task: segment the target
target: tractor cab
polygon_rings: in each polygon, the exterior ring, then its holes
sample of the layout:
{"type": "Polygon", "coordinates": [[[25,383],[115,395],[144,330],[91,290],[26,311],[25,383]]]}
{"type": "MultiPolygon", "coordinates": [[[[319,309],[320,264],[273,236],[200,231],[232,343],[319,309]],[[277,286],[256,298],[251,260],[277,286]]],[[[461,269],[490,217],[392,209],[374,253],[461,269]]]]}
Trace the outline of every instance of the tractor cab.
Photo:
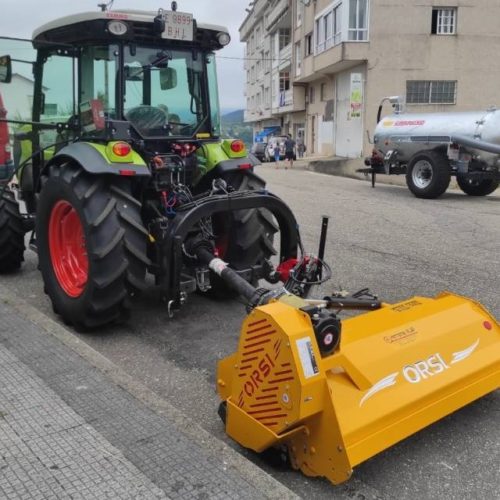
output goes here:
{"type": "Polygon", "coordinates": [[[19,41],[8,39],[0,42],[0,48],[29,51],[31,42],[36,51],[31,61],[23,57],[6,58],[0,78],[6,84],[13,76],[11,62],[30,64],[29,70],[13,73],[31,80],[31,96],[22,96],[28,99],[32,98],[32,122],[56,125],[71,135],[88,139],[163,140],[174,137],[182,139],[198,139],[217,138],[220,134],[219,109],[214,51],[229,43],[230,38],[226,29],[218,26],[197,24],[191,14],[160,10],[156,13],[140,11],[116,11],[92,12],[69,16],[53,21],[35,30],[33,40],[18,49],[19,41]],[[130,128],[106,123],[113,122],[129,122],[130,128]]]}
{"type": "MultiPolygon", "coordinates": [[[[67,145],[76,142],[86,142],[99,152],[103,160],[101,167],[95,166],[96,173],[107,170],[109,161],[133,165],[127,170],[136,175],[148,174],[145,170],[136,166],[145,162],[149,166],[154,156],[176,154],[187,157],[206,142],[218,142],[220,135],[220,115],[215,58],[214,52],[229,44],[230,37],[225,27],[197,23],[192,14],[160,9],[156,12],[134,10],[89,12],[64,17],[45,24],[34,31],[32,41],[0,38],[0,92],[4,88],[13,102],[8,104],[15,163],[21,187],[21,194],[33,212],[38,177],[52,157],[67,145]]],[[[193,156],[183,162],[183,182],[189,184],[198,181],[206,171],[206,158],[201,163],[193,156]]],[[[86,154],[90,162],[94,151],[86,154]]]]}
{"type": "Polygon", "coordinates": [[[36,88],[35,95],[40,98],[34,109],[34,121],[43,120],[56,107],[60,119],[73,118],[72,129],[78,135],[95,138],[126,135],[138,140],[162,140],[173,137],[188,139],[212,138],[220,135],[219,110],[214,51],[223,47],[230,39],[226,29],[218,26],[197,24],[190,14],[159,10],[157,14],[141,11],[115,11],[94,12],[65,17],[44,25],[33,33],[33,46],[38,49],[36,88]],[[131,124],[130,131],[118,126],[114,136],[110,136],[110,127],[105,122],[126,121],[131,124]],[[53,94],[49,103],[44,88],[53,94]]]}

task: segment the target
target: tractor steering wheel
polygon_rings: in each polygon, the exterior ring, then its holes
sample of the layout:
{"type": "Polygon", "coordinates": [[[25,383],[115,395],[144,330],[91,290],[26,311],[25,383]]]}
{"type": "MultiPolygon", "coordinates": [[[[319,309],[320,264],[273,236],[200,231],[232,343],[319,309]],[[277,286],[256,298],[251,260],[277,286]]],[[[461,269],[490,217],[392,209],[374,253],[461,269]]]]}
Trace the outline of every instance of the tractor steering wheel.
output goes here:
{"type": "Polygon", "coordinates": [[[125,118],[133,124],[139,131],[163,128],[168,121],[168,116],[163,110],[157,107],[146,105],[140,105],[132,108],[125,113],[125,118]]]}

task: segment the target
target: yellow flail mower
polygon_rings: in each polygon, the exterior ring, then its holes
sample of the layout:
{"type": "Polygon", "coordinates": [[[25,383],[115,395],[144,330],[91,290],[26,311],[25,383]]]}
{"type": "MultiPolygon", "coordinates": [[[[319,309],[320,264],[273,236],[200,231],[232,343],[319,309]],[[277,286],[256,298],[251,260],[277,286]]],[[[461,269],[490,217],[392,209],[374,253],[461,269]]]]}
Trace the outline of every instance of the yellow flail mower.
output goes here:
{"type": "Polygon", "coordinates": [[[349,479],[354,466],[456,410],[500,387],[500,330],[498,322],[477,302],[446,291],[433,298],[415,297],[396,304],[382,303],[366,289],[348,298],[337,294],[322,300],[307,300],[297,295],[305,295],[311,285],[320,282],[327,266],[322,261],[327,227],[324,220],[319,257],[305,257],[278,267],[286,286],[273,290],[256,289],[242,279],[206,248],[198,247],[194,252],[250,303],[249,312],[243,323],[237,352],[219,362],[217,377],[218,392],[222,401],[220,411],[228,435],[244,447],[260,452],[273,448],[286,449],[291,465],[309,476],[324,476],[336,485],[349,479]],[[343,309],[365,309],[366,313],[340,320],[336,313],[343,309]]]}

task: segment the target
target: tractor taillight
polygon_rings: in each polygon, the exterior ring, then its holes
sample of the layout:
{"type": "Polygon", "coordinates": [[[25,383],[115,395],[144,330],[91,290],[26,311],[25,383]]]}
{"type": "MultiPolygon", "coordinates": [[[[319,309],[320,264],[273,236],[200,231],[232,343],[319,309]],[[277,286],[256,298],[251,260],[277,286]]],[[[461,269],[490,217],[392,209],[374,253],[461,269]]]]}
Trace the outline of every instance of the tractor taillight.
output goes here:
{"type": "Polygon", "coordinates": [[[128,143],[124,142],[118,142],[114,144],[112,148],[113,152],[116,156],[123,157],[127,156],[132,150],[131,146],[128,143]]]}
{"type": "Polygon", "coordinates": [[[5,157],[6,161],[10,161],[12,159],[11,154],[11,148],[10,144],[6,144],[5,147],[5,157]]]}
{"type": "Polygon", "coordinates": [[[233,140],[230,146],[231,151],[235,153],[241,153],[245,148],[243,141],[239,140],[233,140]]]}

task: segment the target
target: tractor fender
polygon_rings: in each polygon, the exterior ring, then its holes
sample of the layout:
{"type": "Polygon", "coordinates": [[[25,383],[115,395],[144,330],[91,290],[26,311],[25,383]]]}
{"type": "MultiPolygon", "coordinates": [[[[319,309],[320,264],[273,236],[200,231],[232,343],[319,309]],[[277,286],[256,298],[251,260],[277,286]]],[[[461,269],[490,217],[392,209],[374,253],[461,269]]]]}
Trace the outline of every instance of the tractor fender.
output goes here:
{"type": "Polygon", "coordinates": [[[139,154],[133,150],[127,156],[122,158],[114,156],[111,148],[114,143],[100,144],[85,142],[77,142],[68,145],[59,150],[46,165],[43,170],[47,170],[53,164],[61,164],[70,161],[76,162],[87,172],[93,174],[112,174],[117,175],[150,176],[151,174],[147,165],[139,154]],[[122,173],[127,170],[127,174],[122,173]]]}
{"type": "Polygon", "coordinates": [[[252,156],[242,158],[223,160],[205,174],[199,181],[197,185],[198,189],[209,189],[212,183],[213,179],[226,177],[230,174],[235,174],[237,173],[243,176],[248,176],[257,178],[262,184],[266,183],[259,176],[255,174],[254,169],[255,166],[261,164],[257,160],[252,158],[252,156]]]}
{"type": "Polygon", "coordinates": [[[212,179],[216,177],[221,177],[230,172],[237,172],[252,171],[255,166],[261,164],[253,154],[247,154],[246,147],[237,152],[231,150],[231,145],[234,141],[229,139],[225,139],[221,141],[207,142],[201,145],[196,152],[199,165],[199,170],[197,179],[195,179],[195,184],[206,182],[206,179],[212,179]]]}
{"type": "Polygon", "coordinates": [[[217,164],[213,170],[208,173],[219,177],[224,174],[229,172],[249,170],[251,172],[253,172],[254,167],[261,164],[253,155],[250,155],[242,158],[224,160],[217,164]]]}

